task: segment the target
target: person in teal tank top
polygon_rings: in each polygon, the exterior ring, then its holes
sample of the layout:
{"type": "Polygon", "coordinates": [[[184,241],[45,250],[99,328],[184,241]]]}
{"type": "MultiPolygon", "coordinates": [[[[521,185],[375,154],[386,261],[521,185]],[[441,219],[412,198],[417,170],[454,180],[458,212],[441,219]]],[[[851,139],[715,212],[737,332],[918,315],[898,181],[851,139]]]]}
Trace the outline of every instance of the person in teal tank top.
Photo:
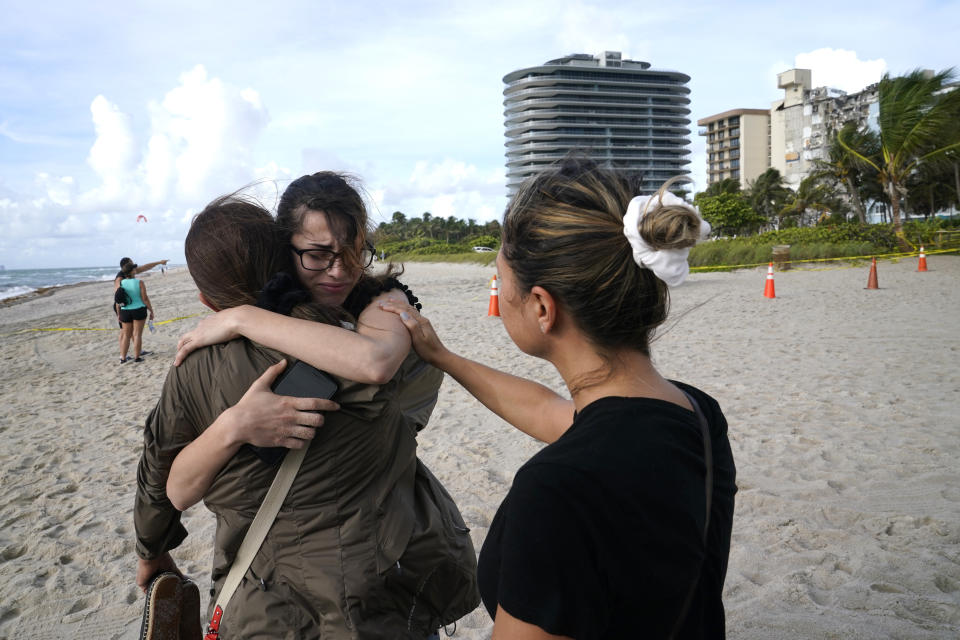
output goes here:
{"type": "Polygon", "coordinates": [[[140,294],[140,289],[143,282],[137,278],[128,278],[121,281],[121,286],[127,293],[131,301],[129,304],[123,305],[123,309],[130,311],[146,307],[140,294]]]}
{"type": "Polygon", "coordinates": [[[147,352],[142,351],[142,339],[143,329],[149,312],[149,319],[154,320],[154,312],[144,284],[140,279],[132,277],[135,273],[137,265],[132,262],[124,266],[120,283],[120,287],[126,294],[126,303],[121,306],[119,313],[119,318],[121,325],[120,344],[121,364],[126,363],[128,359],[127,354],[132,339],[135,362],[142,362],[143,357],[147,352]]]}

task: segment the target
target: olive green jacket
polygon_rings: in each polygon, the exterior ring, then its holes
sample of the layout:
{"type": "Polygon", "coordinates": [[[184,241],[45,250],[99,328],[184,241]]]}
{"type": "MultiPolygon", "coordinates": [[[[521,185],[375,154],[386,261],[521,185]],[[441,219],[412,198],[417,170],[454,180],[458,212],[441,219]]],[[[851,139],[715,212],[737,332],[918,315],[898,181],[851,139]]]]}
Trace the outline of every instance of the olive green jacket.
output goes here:
{"type": "MultiPolygon", "coordinates": [[[[429,633],[473,610],[480,603],[476,583],[476,556],[468,531],[453,500],[416,456],[416,430],[428,422],[443,374],[410,353],[393,380],[382,386],[361,385],[338,378],[340,411],[327,413],[272,528],[226,610],[221,626],[221,638],[422,639],[429,633]]],[[[187,534],[166,494],[166,480],[175,454],[199,435],[224,410],[236,404],[255,379],[282,355],[244,339],[195,351],[180,367],[171,368],[158,403],[146,421],[134,516],[139,556],[149,559],[178,546],[187,534]]],[[[219,592],[236,552],[279,467],[266,464],[246,445],[219,472],[203,500],[217,520],[212,577],[214,594],[219,592]]]]}

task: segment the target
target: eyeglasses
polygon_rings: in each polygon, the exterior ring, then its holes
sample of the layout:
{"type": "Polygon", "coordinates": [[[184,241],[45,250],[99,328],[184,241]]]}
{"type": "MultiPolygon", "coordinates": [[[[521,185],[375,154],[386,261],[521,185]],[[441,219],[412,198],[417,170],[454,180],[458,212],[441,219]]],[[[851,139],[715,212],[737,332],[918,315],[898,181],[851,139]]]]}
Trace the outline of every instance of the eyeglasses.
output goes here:
{"type": "MultiPolygon", "coordinates": [[[[341,264],[345,264],[344,260],[345,254],[350,254],[349,249],[337,252],[326,249],[301,249],[291,246],[292,251],[297,254],[304,269],[312,271],[325,271],[333,267],[335,262],[340,258],[341,264]]],[[[374,257],[374,248],[371,244],[367,243],[359,255],[359,267],[365,269],[372,264],[374,257]]]]}

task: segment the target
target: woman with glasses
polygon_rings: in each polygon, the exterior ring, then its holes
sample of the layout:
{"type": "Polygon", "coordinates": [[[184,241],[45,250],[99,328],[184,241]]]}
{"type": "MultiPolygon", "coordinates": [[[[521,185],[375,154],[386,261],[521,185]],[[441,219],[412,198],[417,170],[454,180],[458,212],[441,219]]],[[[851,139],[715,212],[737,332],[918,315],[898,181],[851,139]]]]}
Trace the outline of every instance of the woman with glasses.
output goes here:
{"type": "MultiPolygon", "coordinates": [[[[181,339],[175,364],[179,365],[196,349],[240,337],[301,360],[351,382],[369,384],[392,398],[391,418],[381,418],[376,432],[385,432],[399,421],[412,446],[414,466],[405,465],[402,450],[389,446],[396,467],[404,470],[398,501],[357,517],[389,520],[386,534],[365,526],[341,530],[342,536],[358,535],[377,544],[375,573],[339,568],[346,573],[341,615],[368,629],[393,629],[389,637],[425,637],[413,629],[401,634],[390,621],[365,618],[388,601],[374,607],[357,593],[355,585],[388,584],[395,593],[407,593],[408,618],[416,628],[450,622],[470,611],[480,601],[475,591],[475,560],[466,527],[448,531],[447,523],[463,525],[453,500],[416,457],[414,434],[425,425],[435,404],[443,374],[424,363],[411,351],[409,334],[396,315],[380,309],[378,303],[390,291],[419,306],[417,299],[397,279],[393,269],[378,277],[367,272],[374,255],[366,237],[367,217],[362,198],[344,175],[324,171],[296,179],[281,196],[276,223],[298,279],[283,272],[260,286],[258,303],[219,309],[181,339]],[[296,318],[280,311],[310,300],[336,312],[342,327],[296,318]],[[410,568],[452,557],[465,559],[456,569],[444,565],[429,582],[404,592],[404,585],[421,573],[410,568]],[[448,547],[455,538],[460,546],[454,552],[448,547]]],[[[299,403],[269,392],[269,371],[251,386],[239,403],[224,411],[192,441],[180,448],[170,466],[164,498],[181,511],[201,500],[236,460],[239,444],[300,448],[310,443],[317,421],[298,407],[299,403]]],[[[352,485],[350,478],[365,470],[366,457],[352,454],[355,441],[341,450],[324,441],[318,454],[349,457],[317,486],[336,485],[338,497],[362,495],[369,487],[352,485]]],[[[148,548],[138,532],[138,584],[143,588],[158,570],[177,571],[168,551],[183,539],[170,533],[148,548]]],[[[224,250],[212,239],[207,244],[213,261],[224,250]]],[[[194,263],[204,264],[204,256],[196,254],[194,263]]],[[[356,554],[356,548],[346,548],[342,555],[356,554]]],[[[172,515],[158,505],[165,519],[172,515]]],[[[321,637],[341,637],[334,632],[321,637]]]]}
{"type": "Polygon", "coordinates": [[[393,377],[410,350],[410,336],[395,316],[380,309],[374,299],[396,289],[416,305],[417,299],[396,278],[399,272],[391,270],[377,279],[365,271],[373,261],[373,249],[367,238],[367,212],[361,197],[346,175],[325,171],[301,177],[290,184],[281,197],[278,207],[277,222],[288,238],[300,283],[311,293],[312,301],[346,309],[357,319],[355,331],[347,332],[332,326],[300,321],[247,305],[209,316],[181,338],[175,362],[178,366],[188,354],[199,347],[228,341],[241,336],[296,357],[325,370],[363,383],[384,384],[393,377]]]}

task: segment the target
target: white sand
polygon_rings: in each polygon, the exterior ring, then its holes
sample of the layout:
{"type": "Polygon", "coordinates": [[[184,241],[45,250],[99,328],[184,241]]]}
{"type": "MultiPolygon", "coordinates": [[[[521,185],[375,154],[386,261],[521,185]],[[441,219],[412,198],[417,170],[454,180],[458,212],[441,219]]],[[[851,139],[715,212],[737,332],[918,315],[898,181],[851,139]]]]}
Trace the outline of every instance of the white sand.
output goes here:
{"type": "MultiPolygon", "coordinates": [[[[653,352],[663,373],[699,386],[719,400],[728,418],[740,485],[725,598],[730,638],[960,638],[960,266],[960,257],[929,256],[929,273],[917,273],[915,260],[879,264],[880,291],[865,290],[867,267],[776,273],[777,300],[763,298],[764,270],[694,275],[673,293],[673,312],[653,352]]],[[[77,286],[0,310],[0,483],[0,638],[136,638],[143,600],[135,584],[131,507],[144,418],[155,402],[179,334],[193,325],[194,319],[172,322],[145,336],[145,348],[156,352],[142,364],[118,364],[117,330],[11,333],[41,327],[111,328],[111,283],[77,286]]],[[[452,381],[446,380],[431,424],[421,435],[421,455],[457,499],[478,548],[517,468],[539,447],[485,410],[452,381]]],[[[513,346],[498,319],[486,317],[491,267],[411,264],[405,276],[448,344],[468,357],[563,388],[550,366],[523,355],[513,346]]],[[[182,271],[145,279],[160,320],[202,312],[188,274],[182,271]]],[[[203,506],[189,510],[184,518],[191,534],[175,556],[185,571],[207,585],[214,522],[203,506]]],[[[491,623],[481,608],[459,622],[456,638],[489,638],[491,623]]]]}

